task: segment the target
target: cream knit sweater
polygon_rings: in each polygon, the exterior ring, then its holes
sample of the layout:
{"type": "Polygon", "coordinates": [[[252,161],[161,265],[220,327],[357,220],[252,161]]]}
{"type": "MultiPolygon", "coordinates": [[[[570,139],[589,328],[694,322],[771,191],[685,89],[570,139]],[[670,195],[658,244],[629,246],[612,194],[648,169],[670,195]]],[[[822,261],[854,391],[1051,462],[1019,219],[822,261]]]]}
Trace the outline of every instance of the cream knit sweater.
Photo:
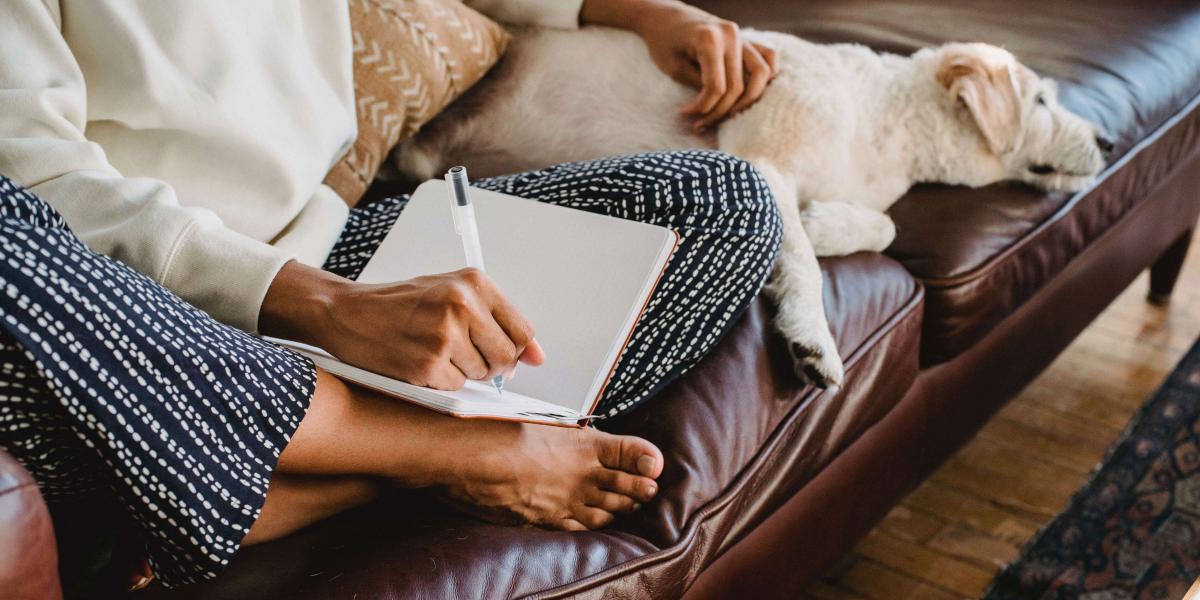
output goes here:
{"type": "MultiPolygon", "coordinates": [[[[276,273],[290,258],[320,266],[343,228],[348,213],[344,202],[320,181],[356,138],[349,20],[345,0],[5,0],[0,3],[0,171],[60,210],[76,234],[92,249],[121,260],[222,321],[248,331],[255,331],[262,299],[276,273]]],[[[582,0],[480,0],[467,3],[497,19],[559,27],[575,27],[582,0]]]]}

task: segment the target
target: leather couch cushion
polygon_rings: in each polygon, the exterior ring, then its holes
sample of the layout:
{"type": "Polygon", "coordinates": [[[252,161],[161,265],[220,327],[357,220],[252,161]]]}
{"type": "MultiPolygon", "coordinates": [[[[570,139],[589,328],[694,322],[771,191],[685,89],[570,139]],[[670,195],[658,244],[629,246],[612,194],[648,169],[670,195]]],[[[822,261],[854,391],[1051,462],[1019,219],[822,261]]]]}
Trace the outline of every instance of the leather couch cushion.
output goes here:
{"type": "Polygon", "coordinates": [[[614,432],[642,435],[660,445],[667,460],[658,498],[607,530],[577,534],[493,526],[460,517],[420,494],[402,493],[321,523],[287,539],[241,550],[227,573],[209,584],[181,590],[183,594],[204,598],[509,597],[551,590],[557,593],[630,597],[651,588],[660,597],[678,597],[696,569],[711,561],[722,546],[771,513],[844,447],[891,408],[916,377],[921,287],[895,261],[879,255],[865,254],[825,261],[827,311],[848,366],[847,384],[836,394],[801,388],[792,374],[785,346],[770,325],[771,307],[761,299],[739,320],[725,340],[697,368],[630,415],[605,427],[614,432]]]}
{"type": "Polygon", "coordinates": [[[917,48],[952,41],[981,41],[1003,46],[1036,71],[1059,80],[1062,104],[1102,127],[1117,144],[1110,167],[1092,190],[1075,195],[1042,192],[1019,184],[1000,184],[974,191],[944,186],[918,186],[890,210],[900,232],[889,252],[926,285],[922,363],[931,364],[950,359],[974,343],[1030,297],[1089,244],[1130,211],[1197,148],[1200,137],[1200,116],[1195,109],[1200,87],[1200,2],[1176,0],[1142,3],[1115,0],[1048,2],[1041,0],[968,0],[942,3],[916,0],[770,2],[761,0],[701,0],[694,3],[745,25],[792,33],[819,43],[859,42],[881,51],[909,54],[917,48]]]}
{"type": "Polygon", "coordinates": [[[58,563],[54,531],[49,514],[36,485],[29,473],[8,454],[0,449],[0,590],[3,597],[13,600],[53,599],[61,597],[58,573],[58,563]]]}

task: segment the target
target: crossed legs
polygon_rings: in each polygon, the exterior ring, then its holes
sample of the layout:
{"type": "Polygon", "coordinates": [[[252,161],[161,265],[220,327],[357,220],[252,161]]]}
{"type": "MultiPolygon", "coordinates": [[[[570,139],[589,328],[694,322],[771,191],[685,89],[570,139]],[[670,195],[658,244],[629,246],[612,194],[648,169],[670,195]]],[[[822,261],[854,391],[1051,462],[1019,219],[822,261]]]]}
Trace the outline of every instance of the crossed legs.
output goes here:
{"type": "Polygon", "coordinates": [[[272,478],[263,510],[242,543],[253,544],[274,539],[353,506],[372,500],[384,485],[437,489],[462,510],[493,522],[531,524],[567,530],[598,529],[611,522],[615,514],[633,510],[658,492],[654,479],[662,472],[663,460],[658,448],[640,438],[607,434],[600,431],[448,417],[344,384],[326,373],[318,372],[316,389],[308,412],[280,457],[272,478]]]}

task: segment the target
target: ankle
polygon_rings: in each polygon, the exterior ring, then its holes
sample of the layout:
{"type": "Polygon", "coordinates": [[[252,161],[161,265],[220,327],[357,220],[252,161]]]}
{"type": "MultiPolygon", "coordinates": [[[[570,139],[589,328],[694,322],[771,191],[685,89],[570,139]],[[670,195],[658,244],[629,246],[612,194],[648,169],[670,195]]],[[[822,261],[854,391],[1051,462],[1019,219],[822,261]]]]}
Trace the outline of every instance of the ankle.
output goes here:
{"type": "Polygon", "coordinates": [[[443,444],[438,448],[423,452],[420,463],[401,476],[392,479],[399,485],[406,488],[421,488],[456,485],[475,480],[481,476],[499,472],[502,468],[498,462],[513,460],[512,453],[521,451],[519,441],[528,425],[513,422],[477,419],[462,419],[438,415],[446,420],[442,424],[445,428],[435,439],[443,444]]]}

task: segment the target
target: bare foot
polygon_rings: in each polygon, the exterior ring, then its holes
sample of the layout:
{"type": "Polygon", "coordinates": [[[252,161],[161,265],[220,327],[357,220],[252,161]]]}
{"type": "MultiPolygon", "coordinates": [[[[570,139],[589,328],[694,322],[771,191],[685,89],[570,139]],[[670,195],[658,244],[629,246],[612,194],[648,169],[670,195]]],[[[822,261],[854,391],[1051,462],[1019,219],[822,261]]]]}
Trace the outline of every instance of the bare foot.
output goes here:
{"type": "Polygon", "coordinates": [[[499,427],[494,422],[478,427],[480,431],[458,438],[466,446],[456,453],[457,458],[440,483],[451,503],[468,513],[489,521],[510,524],[531,524],[555,529],[576,530],[600,529],[611,523],[617,513],[629,512],[653,498],[657,492],[655,480],[662,471],[663,459],[660,451],[648,441],[637,437],[613,435],[589,428],[579,429],[523,424],[499,427]]]}
{"type": "MultiPolygon", "coordinates": [[[[653,444],[641,438],[608,434],[590,428],[580,429],[450,417],[368,391],[350,387],[320,369],[309,410],[279,458],[276,473],[305,477],[358,476],[386,478],[402,488],[434,488],[466,511],[489,520],[572,530],[601,528],[611,522],[616,513],[631,511],[657,494],[655,480],[663,470],[663,455],[653,444]]],[[[277,514],[293,514],[299,502],[283,502],[277,514]]],[[[301,525],[323,517],[314,513],[307,519],[291,519],[301,525]]],[[[287,501],[287,494],[274,494],[287,501]]]]}

